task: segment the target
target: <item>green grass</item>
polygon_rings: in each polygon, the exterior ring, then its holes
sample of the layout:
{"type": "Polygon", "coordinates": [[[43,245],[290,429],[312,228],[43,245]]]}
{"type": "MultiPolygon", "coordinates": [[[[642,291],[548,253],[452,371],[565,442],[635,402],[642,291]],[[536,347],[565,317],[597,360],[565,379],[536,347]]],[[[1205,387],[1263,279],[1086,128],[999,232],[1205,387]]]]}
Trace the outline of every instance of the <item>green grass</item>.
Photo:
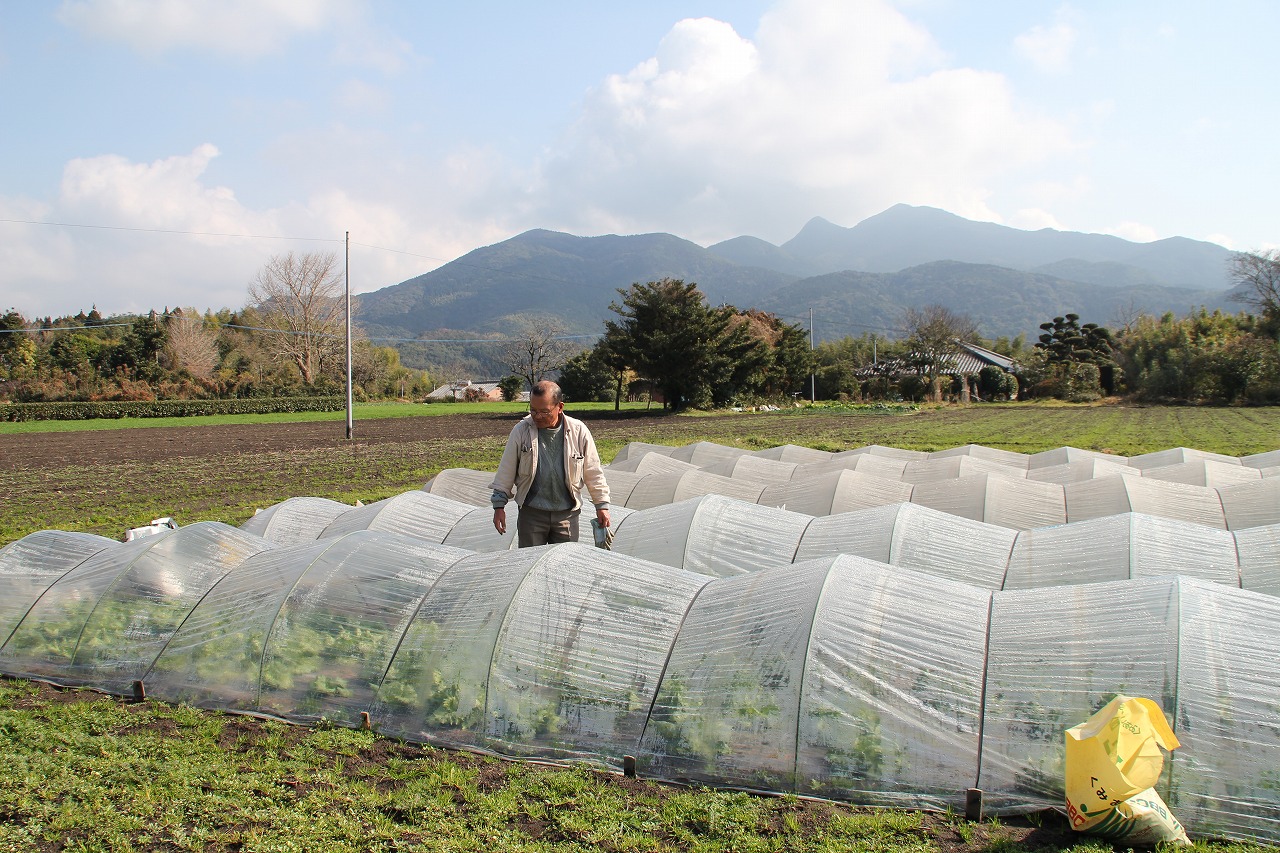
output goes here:
{"type": "MultiPolygon", "coordinates": [[[[151,418],[132,418],[50,421],[0,422],[0,435],[71,432],[141,428],[251,424],[323,422],[346,423],[346,410],[334,412],[308,412],[151,418]]],[[[354,404],[352,414],[353,422],[387,418],[430,416],[444,416],[467,413],[524,412],[529,406],[525,403],[436,403],[380,402],[354,404]]],[[[613,403],[575,403],[568,407],[570,411],[613,410],[613,403]]],[[[624,403],[621,409],[629,411],[646,409],[645,403],[624,403]]]]}
{"type": "MultiPolygon", "coordinates": [[[[41,529],[79,530],[118,538],[127,529],[168,514],[182,524],[211,519],[239,526],[255,512],[296,495],[326,497],[348,503],[374,501],[419,488],[443,468],[459,467],[494,471],[504,443],[503,436],[364,443],[357,423],[355,442],[343,441],[339,425],[330,443],[302,451],[245,453],[210,459],[165,457],[144,461],[99,461],[38,471],[27,466],[0,470],[0,494],[6,496],[0,514],[0,545],[41,529]]],[[[871,408],[850,410],[794,409],[748,418],[730,413],[670,416],[654,421],[597,420],[590,423],[603,459],[609,461],[631,440],[677,446],[703,440],[755,450],[788,443],[835,451],[875,444],[928,451],[975,444],[1031,453],[1066,445],[1129,456],[1181,446],[1241,456],[1280,448],[1280,408],[1201,408],[991,404],[965,407],[923,407],[917,411],[893,413],[871,408]]],[[[500,411],[518,404],[436,404],[391,408],[427,415],[500,411]]],[[[184,419],[183,426],[205,419],[184,419]]]]}
{"type": "MultiPolygon", "coordinates": [[[[71,695],[24,682],[0,682],[0,851],[342,850],[630,851],[845,851],[972,853],[1051,851],[1106,853],[1112,846],[1062,832],[1062,819],[1051,814],[1034,827],[1014,820],[973,824],[955,816],[861,810],[825,803],[638,784],[584,769],[550,769],[407,745],[365,732],[306,728],[154,703],[129,704],[92,694],[71,695]]],[[[412,489],[446,466],[493,470],[504,440],[496,437],[373,444],[343,443],[296,453],[254,453],[203,460],[174,459],[0,471],[0,543],[42,528],[94,531],[114,536],[157,515],[174,514],[182,524],[211,519],[239,525],[258,507],[301,494],[370,501],[412,489]]],[[[788,410],[749,420],[729,415],[665,418],[653,426],[606,420],[591,424],[606,460],[631,440],[677,445],[704,440],[756,449],[789,442],[836,451],[874,443],[929,451],[971,443],[1031,452],[1067,445],[1132,455],[1181,445],[1242,456],[1280,447],[1280,409],[1199,409],[1000,405],[924,408],[914,412],[788,410]]],[[[1271,846],[1196,843],[1200,853],[1255,853],[1271,846]]],[[[471,408],[462,404],[413,407],[413,414],[450,414],[471,408]]]]}
{"type": "MultiPolygon", "coordinates": [[[[3,678],[0,691],[0,851],[402,851],[695,851],[709,853],[733,851],[880,851],[884,853],[1065,851],[1107,853],[1110,845],[1072,834],[1058,814],[1039,815],[1034,823],[1016,819],[971,823],[953,815],[862,809],[827,802],[672,787],[621,778],[585,768],[550,768],[407,744],[362,731],[303,727],[147,701],[135,704],[87,692],[75,693],[3,678]]],[[[1197,844],[1201,853],[1259,853],[1270,848],[1255,844],[1197,844]]]]}

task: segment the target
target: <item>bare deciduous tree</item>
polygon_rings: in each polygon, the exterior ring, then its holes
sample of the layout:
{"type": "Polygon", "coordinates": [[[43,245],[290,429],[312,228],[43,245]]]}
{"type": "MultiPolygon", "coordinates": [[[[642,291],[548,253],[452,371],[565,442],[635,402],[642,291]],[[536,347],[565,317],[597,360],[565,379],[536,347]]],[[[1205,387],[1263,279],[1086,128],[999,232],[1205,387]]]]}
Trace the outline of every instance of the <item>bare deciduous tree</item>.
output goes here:
{"type": "Polygon", "coordinates": [[[344,358],[345,348],[345,308],[340,271],[333,253],[307,253],[297,256],[291,253],[271,257],[249,285],[250,304],[257,309],[265,326],[277,332],[271,348],[277,355],[295,365],[305,383],[312,385],[325,367],[344,358]]]}
{"type": "Polygon", "coordinates": [[[207,327],[202,317],[193,309],[189,312],[176,313],[168,318],[166,324],[166,345],[162,356],[168,369],[176,371],[184,370],[197,379],[210,379],[219,365],[220,354],[218,349],[216,331],[207,327]]]}
{"type": "Polygon", "coordinates": [[[930,381],[931,396],[934,401],[941,400],[941,377],[945,368],[961,350],[960,341],[971,341],[977,337],[976,323],[967,315],[958,314],[943,306],[934,304],[918,309],[909,307],[904,313],[904,325],[908,333],[909,358],[930,381]]]}
{"type": "Polygon", "coordinates": [[[1257,252],[1243,252],[1233,255],[1230,262],[1230,276],[1236,286],[1232,293],[1233,297],[1256,308],[1268,318],[1280,318],[1280,248],[1257,252]]]}
{"type": "Polygon", "coordinates": [[[582,348],[563,338],[564,328],[559,322],[552,320],[529,320],[521,323],[517,332],[502,348],[500,355],[501,362],[511,373],[524,379],[529,389],[538,381],[560,368],[582,348]]]}

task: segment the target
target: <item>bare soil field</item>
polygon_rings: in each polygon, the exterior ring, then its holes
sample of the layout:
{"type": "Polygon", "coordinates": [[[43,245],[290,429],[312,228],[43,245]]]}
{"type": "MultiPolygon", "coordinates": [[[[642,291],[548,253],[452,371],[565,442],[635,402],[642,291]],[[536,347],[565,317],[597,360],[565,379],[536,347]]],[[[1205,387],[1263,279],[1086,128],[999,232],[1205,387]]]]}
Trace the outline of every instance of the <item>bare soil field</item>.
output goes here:
{"type": "MultiPolygon", "coordinates": [[[[296,496],[326,497],[348,503],[375,501],[421,487],[444,468],[495,470],[510,428],[521,415],[514,412],[449,412],[387,419],[355,420],[353,439],[347,441],[342,418],[322,422],[136,427],[84,431],[0,434],[0,545],[41,529],[75,530],[112,536],[161,516],[173,516],[182,524],[215,520],[239,526],[257,510],[296,496]]],[[[874,444],[928,451],[978,444],[1031,453],[1063,445],[1127,455],[1181,446],[1241,456],[1276,449],[1280,426],[1280,408],[1069,407],[996,404],[902,409],[812,410],[677,416],[654,410],[573,412],[589,423],[606,464],[630,441],[677,446],[702,440],[755,450],[788,443],[836,451],[874,444]]]]}
{"type": "MultiPolygon", "coordinates": [[[[142,462],[159,458],[206,458],[259,453],[300,452],[347,446],[344,423],[316,422],[97,430],[0,436],[0,469],[43,469],[99,463],[142,462]]],[[[354,443],[367,446],[410,442],[459,441],[488,438],[505,438],[517,418],[509,413],[395,418],[359,421],[354,426],[354,443]]],[[[674,419],[658,414],[607,413],[587,412],[574,415],[590,421],[597,438],[639,431],[647,433],[674,419]]],[[[763,416],[745,415],[738,422],[763,416]]]]}

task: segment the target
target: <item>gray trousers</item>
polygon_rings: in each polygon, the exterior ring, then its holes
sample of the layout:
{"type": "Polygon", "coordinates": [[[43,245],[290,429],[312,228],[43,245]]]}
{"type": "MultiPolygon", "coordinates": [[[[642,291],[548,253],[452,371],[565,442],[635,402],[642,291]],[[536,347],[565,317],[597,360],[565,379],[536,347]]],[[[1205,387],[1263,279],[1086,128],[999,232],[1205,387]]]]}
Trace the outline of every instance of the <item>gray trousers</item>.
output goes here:
{"type": "Polygon", "coordinates": [[[579,538],[579,522],[580,510],[549,511],[523,505],[519,510],[516,523],[518,547],[522,548],[564,542],[576,542],[579,538]]]}

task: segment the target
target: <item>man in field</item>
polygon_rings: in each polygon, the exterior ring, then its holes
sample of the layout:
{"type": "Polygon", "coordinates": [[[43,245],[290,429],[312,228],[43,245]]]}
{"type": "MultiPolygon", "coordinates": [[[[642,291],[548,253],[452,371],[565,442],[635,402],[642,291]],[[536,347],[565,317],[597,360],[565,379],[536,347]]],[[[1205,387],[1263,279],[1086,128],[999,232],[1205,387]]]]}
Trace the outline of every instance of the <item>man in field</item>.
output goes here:
{"type": "Polygon", "coordinates": [[[519,506],[517,525],[518,547],[524,547],[579,540],[580,493],[585,484],[594,505],[596,518],[603,529],[610,527],[609,490],[591,432],[582,422],[563,414],[563,394],[556,383],[544,380],[534,385],[530,399],[530,413],[512,429],[491,488],[495,527],[500,534],[506,533],[506,505],[513,496],[519,506]]]}

